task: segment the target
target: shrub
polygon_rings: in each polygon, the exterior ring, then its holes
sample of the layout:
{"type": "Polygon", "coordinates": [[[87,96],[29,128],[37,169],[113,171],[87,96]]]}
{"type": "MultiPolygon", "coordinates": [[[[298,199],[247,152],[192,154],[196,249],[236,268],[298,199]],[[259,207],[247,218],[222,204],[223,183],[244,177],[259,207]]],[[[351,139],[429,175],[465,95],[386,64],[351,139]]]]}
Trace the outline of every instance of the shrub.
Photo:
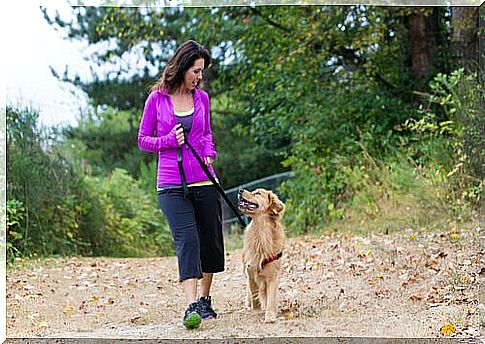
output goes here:
{"type": "Polygon", "coordinates": [[[90,170],[73,157],[73,153],[66,149],[65,145],[48,138],[48,134],[37,127],[38,112],[32,110],[7,108],[7,251],[9,260],[17,256],[44,255],[88,255],[143,256],[164,255],[172,253],[172,245],[168,228],[159,210],[154,197],[150,197],[142,190],[141,185],[124,170],[116,169],[107,177],[92,177],[83,173],[90,170]]]}

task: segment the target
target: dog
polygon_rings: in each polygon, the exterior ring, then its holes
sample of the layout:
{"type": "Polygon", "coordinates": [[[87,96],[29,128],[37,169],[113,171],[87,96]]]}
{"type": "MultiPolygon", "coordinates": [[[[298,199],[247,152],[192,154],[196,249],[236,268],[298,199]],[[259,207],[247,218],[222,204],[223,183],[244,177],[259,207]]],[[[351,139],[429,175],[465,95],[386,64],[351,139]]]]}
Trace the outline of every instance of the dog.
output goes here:
{"type": "Polygon", "coordinates": [[[251,192],[241,189],[238,195],[238,207],[241,212],[248,215],[251,219],[244,232],[244,242],[242,254],[242,262],[248,285],[248,306],[254,310],[265,309],[265,316],[264,321],[268,323],[275,322],[278,311],[278,294],[279,276],[282,264],[282,257],[285,238],[284,228],[281,221],[285,206],[273,192],[260,188],[251,192]]]}

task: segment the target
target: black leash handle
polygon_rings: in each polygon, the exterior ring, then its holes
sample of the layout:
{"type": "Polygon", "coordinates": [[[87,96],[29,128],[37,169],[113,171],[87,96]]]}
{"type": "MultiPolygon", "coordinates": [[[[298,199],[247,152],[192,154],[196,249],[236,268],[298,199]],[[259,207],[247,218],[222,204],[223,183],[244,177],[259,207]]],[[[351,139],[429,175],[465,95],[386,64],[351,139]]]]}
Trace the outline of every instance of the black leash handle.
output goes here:
{"type": "Polygon", "coordinates": [[[183,147],[179,146],[177,148],[177,161],[182,184],[183,188],[184,195],[184,199],[188,197],[188,187],[186,181],[186,179],[183,167],[182,158],[182,148],[183,147]]]}
{"type": "Polygon", "coordinates": [[[237,209],[234,205],[229,199],[223,189],[213,176],[194,148],[189,142],[185,133],[185,127],[184,130],[184,134],[185,142],[193,154],[203,170],[209,179],[213,184],[216,188],[216,189],[224,199],[233,212],[235,213],[241,226],[244,228],[247,224],[239,213],[237,209]]]}

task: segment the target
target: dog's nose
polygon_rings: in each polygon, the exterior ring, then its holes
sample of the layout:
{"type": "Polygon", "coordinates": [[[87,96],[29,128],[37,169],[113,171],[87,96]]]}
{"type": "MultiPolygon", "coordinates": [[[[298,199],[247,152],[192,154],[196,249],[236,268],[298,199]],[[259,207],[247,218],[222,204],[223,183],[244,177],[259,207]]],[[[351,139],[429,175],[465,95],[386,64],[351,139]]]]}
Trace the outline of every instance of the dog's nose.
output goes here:
{"type": "Polygon", "coordinates": [[[240,197],[244,191],[244,189],[240,188],[238,191],[238,198],[240,198],[240,197]]]}

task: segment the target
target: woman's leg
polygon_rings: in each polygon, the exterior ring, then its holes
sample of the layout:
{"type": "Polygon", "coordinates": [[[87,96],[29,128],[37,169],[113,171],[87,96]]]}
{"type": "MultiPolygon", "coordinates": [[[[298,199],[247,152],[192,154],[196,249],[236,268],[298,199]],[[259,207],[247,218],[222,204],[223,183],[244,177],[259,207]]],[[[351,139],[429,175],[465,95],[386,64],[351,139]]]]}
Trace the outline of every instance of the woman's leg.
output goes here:
{"type": "Polygon", "coordinates": [[[210,290],[212,282],[213,274],[214,273],[205,273],[204,271],[203,275],[203,279],[201,281],[201,287],[200,296],[202,297],[206,297],[210,295],[210,290]]]}
{"type": "Polygon", "coordinates": [[[190,329],[199,327],[201,320],[201,309],[197,300],[197,280],[203,277],[200,256],[200,246],[199,237],[192,199],[185,197],[182,189],[171,189],[158,192],[158,202],[160,207],[167,218],[175,247],[179,269],[179,277],[184,290],[187,307],[184,313],[183,319],[183,323],[186,328],[190,329]]]}
{"type": "Polygon", "coordinates": [[[179,270],[179,278],[182,282],[186,297],[188,301],[196,299],[197,285],[197,280],[203,277],[200,259],[200,245],[193,204],[189,198],[184,198],[182,189],[171,189],[158,192],[158,203],[168,222],[174,243],[179,270]]]}
{"type": "Polygon", "coordinates": [[[199,281],[195,278],[190,278],[182,281],[182,283],[185,295],[185,298],[187,306],[196,301],[197,301],[197,281],[199,281]]]}
{"type": "MultiPolygon", "coordinates": [[[[224,248],[222,228],[222,210],[220,198],[214,186],[201,186],[197,187],[193,187],[194,201],[194,211],[199,235],[200,251],[200,258],[203,273],[208,273],[210,274],[224,271],[224,248]]],[[[206,287],[201,287],[206,291],[211,288],[212,276],[208,275],[204,282],[206,287]]]]}
{"type": "Polygon", "coordinates": [[[216,318],[217,314],[212,307],[212,300],[210,293],[213,277],[213,273],[224,271],[224,248],[222,232],[222,209],[219,196],[215,187],[211,186],[194,187],[193,193],[194,195],[194,210],[199,234],[200,250],[200,257],[203,274],[203,278],[201,284],[199,303],[201,307],[201,317],[204,319],[216,318]]]}

